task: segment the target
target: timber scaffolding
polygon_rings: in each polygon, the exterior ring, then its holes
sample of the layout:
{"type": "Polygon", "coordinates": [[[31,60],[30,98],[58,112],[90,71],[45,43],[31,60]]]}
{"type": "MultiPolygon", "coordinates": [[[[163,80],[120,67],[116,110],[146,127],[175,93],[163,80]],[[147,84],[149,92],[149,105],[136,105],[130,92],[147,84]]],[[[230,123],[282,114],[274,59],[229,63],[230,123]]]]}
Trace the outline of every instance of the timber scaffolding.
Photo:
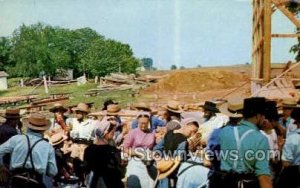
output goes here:
{"type": "Polygon", "coordinates": [[[284,78],[285,75],[300,64],[298,61],[296,64],[290,64],[282,74],[271,80],[271,72],[272,68],[271,59],[272,59],[271,52],[271,46],[272,38],[287,38],[300,37],[300,34],[296,33],[292,34],[272,34],[272,14],[278,10],[282,12],[296,27],[296,28],[300,29],[300,21],[296,17],[286,6],[293,1],[290,0],[253,0],[253,22],[252,45],[252,71],[251,88],[252,96],[256,96],[260,95],[268,97],[272,95],[274,96],[276,95],[280,98],[292,97],[296,97],[294,92],[291,91],[296,88],[288,78],[284,78]],[[283,90],[288,87],[288,93],[283,90]]]}

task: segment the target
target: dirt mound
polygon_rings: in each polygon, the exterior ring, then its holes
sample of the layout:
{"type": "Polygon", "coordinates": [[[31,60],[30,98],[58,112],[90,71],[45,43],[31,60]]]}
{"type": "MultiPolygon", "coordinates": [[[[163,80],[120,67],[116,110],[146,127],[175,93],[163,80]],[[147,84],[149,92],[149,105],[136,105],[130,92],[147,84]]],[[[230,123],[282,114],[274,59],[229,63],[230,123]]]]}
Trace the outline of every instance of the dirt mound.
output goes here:
{"type": "Polygon", "coordinates": [[[145,89],[142,93],[159,93],[163,92],[165,93],[169,92],[186,93],[197,92],[201,92],[209,90],[224,89],[228,89],[238,87],[244,83],[249,80],[249,76],[245,74],[236,72],[220,70],[182,70],[171,73],[170,76],[149,87],[145,89]]]}

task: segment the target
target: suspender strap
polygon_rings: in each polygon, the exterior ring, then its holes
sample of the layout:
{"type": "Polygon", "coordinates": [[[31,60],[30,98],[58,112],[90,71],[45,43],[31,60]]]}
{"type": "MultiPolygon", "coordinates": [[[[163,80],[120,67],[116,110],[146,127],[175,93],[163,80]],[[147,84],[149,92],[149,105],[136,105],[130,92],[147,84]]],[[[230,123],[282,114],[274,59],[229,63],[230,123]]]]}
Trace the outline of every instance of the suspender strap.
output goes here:
{"type": "MultiPolygon", "coordinates": [[[[238,129],[235,125],[234,130],[234,134],[237,146],[237,150],[238,150],[239,157],[241,157],[241,144],[242,142],[246,137],[247,136],[251,133],[255,131],[252,129],[248,130],[244,133],[243,133],[241,137],[239,137],[238,129]]],[[[233,168],[236,170],[237,170],[237,164],[239,160],[234,160],[233,168]]],[[[247,167],[251,169],[253,172],[253,168],[246,162],[248,161],[244,161],[247,167]]]]}
{"type": "Polygon", "coordinates": [[[25,168],[26,163],[28,159],[29,158],[30,158],[31,166],[32,164],[32,168],[35,172],[35,168],[32,155],[32,151],[33,149],[37,144],[38,143],[44,139],[42,138],[38,140],[31,146],[30,145],[30,141],[28,135],[25,135],[27,140],[28,150],[25,160],[23,164],[23,168],[25,168]]]}
{"type": "Polygon", "coordinates": [[[178,177],[188,170],[189,169],[195,166],[204,166],[202,164],[197,162],[191,161],[184,161],[187,163],[192,164],[188,166],[179,172],[178,171],[177,177],[178,177]]]}

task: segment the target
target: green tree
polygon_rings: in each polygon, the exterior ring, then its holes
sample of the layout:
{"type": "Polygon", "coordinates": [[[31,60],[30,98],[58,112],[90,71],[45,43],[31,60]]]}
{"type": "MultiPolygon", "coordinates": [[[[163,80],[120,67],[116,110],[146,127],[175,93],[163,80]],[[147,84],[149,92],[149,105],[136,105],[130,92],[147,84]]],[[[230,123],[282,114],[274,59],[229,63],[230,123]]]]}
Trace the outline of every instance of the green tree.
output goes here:
{"type": "Polygon", "coordinates": [[[106,39],[90,28],[86,28],[71,30],[42,24],[41,22],[30,26],[23,25],[15,30],[11,39],[5,38],[0,40],[0,57],[3,62],[9,64],[8,69],[11,76],[19,76],[36,77],[42,72],[48,75],[54,76],[58,69],[74,69],[74,76],[79,76],[85,73],[92,76],[98,75],[103,76],[112,72],[117,72],[120,68],[122,72],[131,73],[135,73],[137,67],[140,66],[139,61],[133,56],[133,52],[128,44],[123,44],[114,40],[106,39]]]}
{"type": "Polygon", "coordinates": [[[171,69],[170,67],[171,70],[176,70],[177,68],[177,66],[175,65],[171,65],[171,69]]]}
{"type": "Polygon", "coordinates": [[[143,58],[141,59],[142,63],[142,64],[146,70],[152,70],[153,68],[153,62],[152,58],[143,58]]]}

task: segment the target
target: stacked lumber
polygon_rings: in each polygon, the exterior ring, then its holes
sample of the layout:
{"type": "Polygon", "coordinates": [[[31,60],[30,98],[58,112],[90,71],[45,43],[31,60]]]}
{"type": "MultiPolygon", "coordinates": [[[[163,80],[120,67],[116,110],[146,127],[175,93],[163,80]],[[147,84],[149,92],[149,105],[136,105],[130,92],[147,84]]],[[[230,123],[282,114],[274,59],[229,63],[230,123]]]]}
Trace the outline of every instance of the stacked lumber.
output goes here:
{"type": "Polygon", "coordinates": [[[0,97],[0,105],[9,105],[13,104],[16,105],[18,103],[26,102],[28,103],[37,98],[37,95],[28,95],[26,96],[21,96],[5,97],[0,97]]]}
{"type": "Polygon", "coordinates": [[[97,91],[96,90],[90,91],[88,92],[94,94],[93,92],[108,91],[115,90],[127,90],[132,89],[134,90],[148,86],[149,86],[150,83],[154,83],[163,78],[167,76],[153,76],[147,75],[140,77],[136,78],[134,75],[120,74],[113,73],[108,76],[104,77],[100,79],[100,86],[99,86],[97,91]]]}

